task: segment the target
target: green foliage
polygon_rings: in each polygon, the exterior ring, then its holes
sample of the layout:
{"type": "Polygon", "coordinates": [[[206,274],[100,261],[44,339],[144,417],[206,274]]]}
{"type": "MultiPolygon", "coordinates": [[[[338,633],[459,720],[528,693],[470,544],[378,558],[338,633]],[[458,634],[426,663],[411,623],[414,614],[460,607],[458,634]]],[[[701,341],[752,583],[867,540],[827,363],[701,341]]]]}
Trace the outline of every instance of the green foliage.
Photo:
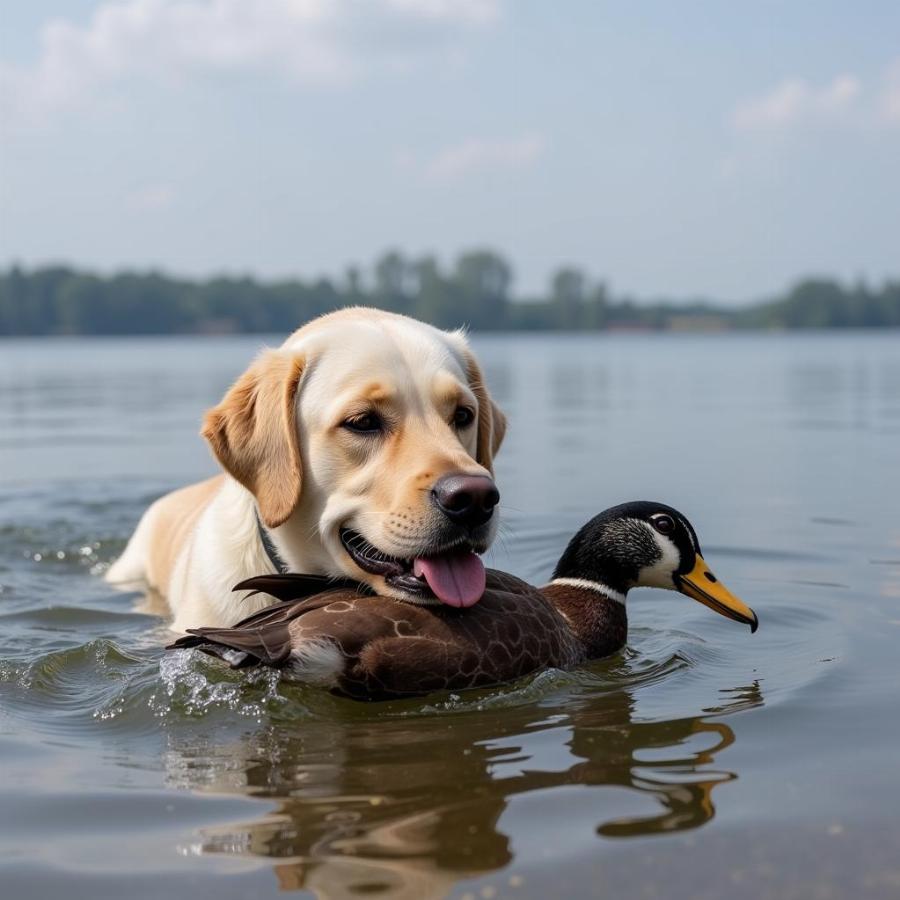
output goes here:
{"type": "Polygon", "coordinates": [[[482,248],[461,255],[447,272],[432,255],[410,260],[393,250],[377,261],[368,280],[359,268],[348,267],[341,282],[292,280],[264,284],[251,278],[219,277],[200,282],[176,279],[157,273],[124,273],[105,278],[65,267],[45,267],[26,272],[15,266],[0,275],[0,335],[139,334],[218,332],[288,332],[312,317],[344,306],[367,305],[411,315],[441,327],[467,326],[480,330],[712,330],[729,328],[786,329],[864,327],[900,327],[900,281],[888,281],[878,290],[861,283],[848,287],[824,278],[802,280],[781,297],[736,311],[701,302],[639,304],[628,298],[612,298],[603,283],[592,283],[580,269],[566,265],[553,274],[545,297],[512,301],[513,270],[501,256],[482,248]]]}

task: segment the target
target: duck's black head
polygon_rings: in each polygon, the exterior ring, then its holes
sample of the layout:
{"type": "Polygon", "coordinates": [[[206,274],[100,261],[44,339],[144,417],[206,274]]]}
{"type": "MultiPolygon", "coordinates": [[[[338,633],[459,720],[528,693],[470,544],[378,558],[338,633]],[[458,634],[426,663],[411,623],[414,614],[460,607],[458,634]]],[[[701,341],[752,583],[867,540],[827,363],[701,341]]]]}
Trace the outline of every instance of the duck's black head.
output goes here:
{"type": "Polygon", "coordinates": [[[632,587],[655,587],[679,591],[703,603],[723,615],[750,625],[753,632],[759,624],[755,613],[721,584],[705,563],[696,533],[687,518],[672,507],[657,502],[633,501],[606,510],[593,518],[573,537],[556,566],[553,578],[585,581],[605,586],[613,596],[620,595],[621,600],[632,587]]]}

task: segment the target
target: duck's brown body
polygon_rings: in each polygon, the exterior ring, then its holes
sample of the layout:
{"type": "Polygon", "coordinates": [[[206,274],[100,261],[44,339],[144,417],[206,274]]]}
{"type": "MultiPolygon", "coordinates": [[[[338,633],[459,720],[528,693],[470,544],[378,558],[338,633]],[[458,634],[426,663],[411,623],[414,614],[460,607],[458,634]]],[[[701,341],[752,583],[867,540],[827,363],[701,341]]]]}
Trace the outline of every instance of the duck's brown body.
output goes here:
{"type": "Polygon", "coordinates": [[[486,591],[477,605],[463,611],[444,606],[420,606],[384,597],[361,594],[352,589],[329,590],[312,597],[290,598],[310,593],[302,581],[296,581],[297,592],[292,593],[292,576],[273,576],[253,585],[283,600],[227,629],[198,629],[172,646],[196,647],[227,659],[237,666],[266,665],[293,671],[299,678],[327,685],[335,692],[364,700],[419,695],[439,690],[458,690],[507,682],[546,667],[569,668],[585,660],[608,655],[623,647],[628,633],[624,605],[588,589],[554,583],[540,589],[506,573],[488,569],[486,591]]]}

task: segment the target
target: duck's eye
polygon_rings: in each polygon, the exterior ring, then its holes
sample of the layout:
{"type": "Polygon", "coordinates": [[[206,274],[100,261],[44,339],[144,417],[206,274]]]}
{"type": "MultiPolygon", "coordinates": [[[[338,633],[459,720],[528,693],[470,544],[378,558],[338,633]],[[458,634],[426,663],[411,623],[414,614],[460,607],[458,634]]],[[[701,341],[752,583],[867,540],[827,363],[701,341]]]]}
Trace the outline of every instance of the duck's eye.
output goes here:
{"type": "Polygon", "coordinates": [[[473,423],[475,418],[475,413],[470,407],[460,406],[455,409],[453,420],[453,424],[455,428],[462,429],[467,427],[473,423]]]}
{"type": "Polygon", "coordinates": [[[652,523],[655,529],[661,534],[668,535],[672,533],[675,529],[675,524],[672,518],[667,515],[660,515],[652,518],[652,523]]]}
{"type": "Polygon", "coordinates": [[[358,434],[371,435],[378,434],[384,430],[384,423],[381,417],[375,412],[368,412],[350,417],[342,422],[342,427],[350,431],[358,434]]]}

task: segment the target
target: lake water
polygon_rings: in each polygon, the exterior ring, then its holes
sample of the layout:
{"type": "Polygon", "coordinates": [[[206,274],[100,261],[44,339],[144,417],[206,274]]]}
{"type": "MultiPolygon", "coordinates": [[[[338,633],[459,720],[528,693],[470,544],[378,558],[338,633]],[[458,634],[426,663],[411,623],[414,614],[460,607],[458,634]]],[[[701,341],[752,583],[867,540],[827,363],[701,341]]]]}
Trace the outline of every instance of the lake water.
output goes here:
{"type": "Polygon", "coordinates": [[[324,897],[496,897],[897,898],[900,893],[900,340],[896,333],[794,336],[490,337],[474,341],[496,397],[512,423],[498,463],[505,526],[489,562],[532,580],[545,579],[566,540],[589,516],[616,502],[641,498],[666,501],[691,517],[713,570],[761,617],[756,635],[676,593],[638,591],[629,599],[630,639],[626,652],[571,673],[548,672],[502,689],[386,704],[360,704],[279,682],[276,673],[232,673],[210,658],[163,654],[164,622],[132,611],[135,596],[114,593],[99,578],[152,498],[215,469],[197,432],[201,415],[251,359],[261,338],[0,342],[0,882],[5,898],[267,897],[303,890],[324,897]]]}

